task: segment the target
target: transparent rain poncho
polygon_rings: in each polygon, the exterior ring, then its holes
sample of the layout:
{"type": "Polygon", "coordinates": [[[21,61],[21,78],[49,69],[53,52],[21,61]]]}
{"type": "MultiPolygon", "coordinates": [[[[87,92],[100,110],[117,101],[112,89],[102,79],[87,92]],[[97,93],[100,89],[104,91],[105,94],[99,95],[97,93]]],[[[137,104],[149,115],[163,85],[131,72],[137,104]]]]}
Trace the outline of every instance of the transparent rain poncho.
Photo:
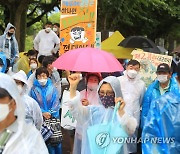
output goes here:
{"type": "Polygon", "coordinates": [[[43,122],[43,119],[41,110],[37,102],[27,94],[28,88],[27,78],[25,72],[21,70],[21,71],[18,72],[12,76],[12,78],[23,82],[24,83],[23,90],[23,94],[22,92],[21,97],[25,106],[25,119],[27,123],[30,123],[35,125],[38,130],[40,130],[43,122]]]}
{"type": "MultiPolygon", "coordinates": [[[[90,149],[87,137],[87,128],[94,125],[108,122],[112,119],[113,109],[112,107],[105,108],[102,104],[99,98],[99,102],[100,104],[99,106],[95,106],[91,105],[86,107],[84,106],[82,106],[80,99],[80,95],[78,92],[77,95],[72,99],[70,99],[68,103],[69,103],[70,108],[73,115],[76,119],[78,123],[82,125],[83,128],[82,133],[82,145],[81,150],[79,149],[79,145],[75,146],[74,153],[74,154],[78,154],[78,151],[82,151],[81,152],[81,154],[90,154],[90,149]]],[[[137,123],[134,117],[132,117],[125,113],[121,118],[117,112],[114,122],[118,123],[123,126],[123,127],[126,131],[129,134],[133,134],[137,126],[137,123]]],[[[98,90],[99,92],[99,89],[103,83],[104,82],[106,82],[110,84],[112,88],[115,93],[115,97],[122,97],[120,86],[120,84],[117,78],[115,77],[110,76],[102,80],[99,84],[98,90]]],[[[122,153],[123,153],[127,152],[126,145],[123,146],[122,153]]],[[[119,135],[121,134],[117,134],[117,138],[119,135]]]]}
{"type": "Polygon", "coordinates": [[[2,154],[8,154],[12,153],[17,154],[23,153],[28,154],[35,154],[39,153],[48,154],[48,151],[42,137],[40,133],[35,127],[36,126],[26,124],[25,121],[25,109],[20,96],[16,85],[14,80],[12,78],[5,74],[0,73],[0,87],[6,89],[15,101],[16,103],[16,109],[15,114],[17,117],[17,132],[13,133],[6,145],[2,154]]]}

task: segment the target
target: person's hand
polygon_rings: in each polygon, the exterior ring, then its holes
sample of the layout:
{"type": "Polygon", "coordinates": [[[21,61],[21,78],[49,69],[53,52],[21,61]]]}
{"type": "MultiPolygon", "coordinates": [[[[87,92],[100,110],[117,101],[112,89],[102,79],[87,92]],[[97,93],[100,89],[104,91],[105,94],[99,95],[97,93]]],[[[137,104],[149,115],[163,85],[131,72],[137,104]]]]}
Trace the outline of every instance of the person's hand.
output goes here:
{"type": "Polygon", "coordinates": [[[82,99],[81,101],[83,106],[88,106],[89,105],[89,101],[86,99],[82,99]]]}
{"type": "Polygon", "coordinates": [[[119,115],[122,117],[123,116],[125,112],[124,111],[125,104],[124,100],[120,97],[116,98],[115,99],[115,103],[116,105],[119,101],[120,102],[120,106],[118,110],[119,115]]]}
{"type": "Polygon", "coordinates": [[[50,119],[51,118],[51,114],[49,112],[46,112],[42,113],[42,114],[45,119],[50,119]]]}
{"type": "Polygon", "coordinates": [[[76,88],[80,80],[80,73],[73,73],[75,74],[70,74],[68,77],[69,82],[70,84],[70,88],[76,88]]]}

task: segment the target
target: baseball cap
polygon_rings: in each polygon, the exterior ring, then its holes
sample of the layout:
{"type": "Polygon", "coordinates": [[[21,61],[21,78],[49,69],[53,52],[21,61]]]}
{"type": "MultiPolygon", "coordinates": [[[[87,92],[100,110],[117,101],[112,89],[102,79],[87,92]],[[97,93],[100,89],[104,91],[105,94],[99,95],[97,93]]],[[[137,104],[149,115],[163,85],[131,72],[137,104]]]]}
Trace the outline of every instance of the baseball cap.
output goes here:
{"type": "Polygon", "coordinates": [[[164,63],[160,63],[162,64],[159,64],[157,68],[157,72],[171,72],[171,70],[168,64],[164,63]]]}

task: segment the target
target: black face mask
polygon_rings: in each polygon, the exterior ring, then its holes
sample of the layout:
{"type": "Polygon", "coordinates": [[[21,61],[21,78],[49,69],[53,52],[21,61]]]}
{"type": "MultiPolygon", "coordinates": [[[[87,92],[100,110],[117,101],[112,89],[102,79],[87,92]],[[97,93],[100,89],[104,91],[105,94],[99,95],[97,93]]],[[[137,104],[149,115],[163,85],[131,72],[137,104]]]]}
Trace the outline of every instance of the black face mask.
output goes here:
{"type": "Polygon", "coordinates": [[[15,33],[12,33],[8,32],[8,36],[11,36],[15,33]]]}

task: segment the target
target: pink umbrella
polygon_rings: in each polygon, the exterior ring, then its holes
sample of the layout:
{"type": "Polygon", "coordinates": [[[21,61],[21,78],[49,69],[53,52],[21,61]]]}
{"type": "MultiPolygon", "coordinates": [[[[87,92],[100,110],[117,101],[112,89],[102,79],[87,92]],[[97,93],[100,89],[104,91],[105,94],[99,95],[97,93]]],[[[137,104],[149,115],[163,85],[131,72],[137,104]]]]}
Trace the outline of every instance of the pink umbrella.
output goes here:
{"type": "Polygon", "coordinates": [[[122,65],[119,62],[114,56],[107,52],[94,48],[86,47],[88,48],[80,48],[69,51],[60,56],[53,64],[53,66],[59,69],[66,70],[74,71],[87,72],[111,72],[122,71],[123,69],[122,65]]]}

